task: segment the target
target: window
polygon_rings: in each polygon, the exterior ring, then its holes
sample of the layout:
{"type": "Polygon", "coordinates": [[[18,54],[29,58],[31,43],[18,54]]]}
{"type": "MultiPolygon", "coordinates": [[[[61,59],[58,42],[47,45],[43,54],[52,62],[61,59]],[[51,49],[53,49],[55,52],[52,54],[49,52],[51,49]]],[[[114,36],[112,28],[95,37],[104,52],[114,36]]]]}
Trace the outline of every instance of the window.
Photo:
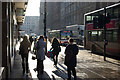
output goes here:
{"type": "Polygon", "coordinates": [[[98,31],[98,41],[103,41],[103,31],[98,31]]]}
{"type": "Polygon", "coordinates": [[[114,9],[113,16],[114,14],[114,18],[118,18],[119,14],[119,9],[120,8],[116,7],[114,9]]]}
{"type": "Polygon", "coordinates": [[[89,31],[88,34],[88,41],[91,41],[91,31],[89,31]]]}
{"type": "Polygon", "coordinates": [[[113,42],[117,42],[118,38],[118,34],[117,30],[114,30],[113,32],[113,36],[112,40],[113,38],[113,42]]]}
{"type": "Polygon", "coordinates": [[[97,31],[92,31],[91,36],[91,40],[94,41],[98,41],[98,35],[97,31]]]}
{"type": "Polygon", "coordinates": [[[112,30],[108,30],[110,31],[106,31],[106,40],[110,41],[111,42],[113,38],[112,37],[112,30]]]}
{"type": "Polygon", "coordinates": [[[91,16],[87,16],[86,19],[87,21],[91,21],[91,16]]]}

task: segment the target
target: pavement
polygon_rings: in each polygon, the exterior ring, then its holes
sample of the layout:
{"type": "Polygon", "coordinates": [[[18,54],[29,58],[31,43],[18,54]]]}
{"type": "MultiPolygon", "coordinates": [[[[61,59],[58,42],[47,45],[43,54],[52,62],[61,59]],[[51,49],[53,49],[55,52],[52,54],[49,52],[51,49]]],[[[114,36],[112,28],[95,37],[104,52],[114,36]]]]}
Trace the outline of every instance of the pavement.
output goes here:
{"type": "MultiPolygon", "coordinates": [[[[52,59],[47,57],[48,56],[45,56],[44,65],[44,73],[41,75],[37,76],[37,71],[34,71],[34,69],[35,69],[37,65],[37,61],[36,59],[34,60],[33,61],[32,56],[34,56],[34,54],[32,52],[29,52],[29,61],[28,59],[29,65],[29,72],[28,76],[24,75],[22,75],[22,66],[21,62],[22,64],[21,60],[21,56],[20,56],[18,51],[19,49],[20,43],[18,42],[17,46],[16,44],[16,49],[17,51],[15,56],[13,68],[11,72],[10,79],[13,80],[11,79],[20,80],[42,80],[40,79],[51,80],[51,79],[55,80],[60,79],[58,80],[63,80],[67,79],[67,75],[66,66],[61,66],[63,65],[58,64],[56,68],[53,64],[53,60],[52,59]]],[[[31,51],[33,50],[33,48],[34,42],[32,45],[31,51]]],[[[47,48],[50,49],[50,47],[47,48]]]]}
{"type": "MultiPolygon", "coordinates": [[[[67,75],[66,66],[60,65],[62,64],[57,64],[57,67],[54,66],[53,64],[54,64],[52,59],[47,57],[48,56],[45,56],[44,65],[44,73],[41,75],[37,76],[37,72],[34,71],[35,67],[36,69],[37,64],[37,60],[35,59],[36,60],[31,59],[33,58],[31,57],[35,55],[31,53],[29,55],[29,67],[32,79],[34,80],[38,80],[39,78],[39,80],[44,79],[49,80],[53,79],[51,80],[58,80],[56,79],[63,80],[64,80],[68,78],[67,75]]],[[[47,49],[49,50],[51,47],[51,45],[48,41],[47,45],[48,43],[47,47],[48,45],[47,49]]],[[[33,49],[32,47],[31,49],[33,49]]],[[[34,43],[33,44],[34,46],[34,43]]]]}
{"type": "Polygon", "coordinates": [[[16,52],[14,56],[15,57],[14,60],[14,64],[11,72],[10,75],[9,79],[12,80],[32,80],[31,73],[28,74],[28,76],[24,75],[22,75],[22,62],[21,55],[19,55],[19,49],[20,43],[19,41],[16,45],[16,52]]]}
{"type": "MultiPolygon", "coordinates": [[[[77,56],[77,62],[78,60],[76,69],[77,75],[77,80],[120,80],[120,61],[118,60],[112,59],[107,57],[106,60],[108,61],[104,61],[103,58],[103,56],[97,55],[90,52],[92,51],[84,50],[82,46],[79,46],[80,48],[79,52],[77,56]]],[[[14,78],[18,80],[18,78],[24,80],[22,79],[35,80],[66,80],[68,78],[67,75],[67,69],[65,65],[64,64],[64,57],[65,57],[64,53],[65,47],[62,47],[62,49],[59,55],[58,59],[58,63],[57,67],[54,67],[53,65],[53,61],[52,59],[47,57],[46,55],[45,59],[46,58],[44,61],[44,73],[41,75],[37,76],[37,72],[34,71],[34,67],[35,69],[37,65],[37,60],[32,60],[33,53],[30,52],[29,55],[29,69],[30,71],[29,76],[25,77],[27,76],[22,76],[22,70],[21,59],[19,54],[16,54],[14,65],[13,69],[11,73],[11,78],[14,78]]],[[[51,45],[48,41],[48,51],[51,47],[51,45]]],[[[33,50],[33,46],[32,44],[32,48],[33,50]]],[[[73,75],[72,78],[73,80],[73,75]]]]}

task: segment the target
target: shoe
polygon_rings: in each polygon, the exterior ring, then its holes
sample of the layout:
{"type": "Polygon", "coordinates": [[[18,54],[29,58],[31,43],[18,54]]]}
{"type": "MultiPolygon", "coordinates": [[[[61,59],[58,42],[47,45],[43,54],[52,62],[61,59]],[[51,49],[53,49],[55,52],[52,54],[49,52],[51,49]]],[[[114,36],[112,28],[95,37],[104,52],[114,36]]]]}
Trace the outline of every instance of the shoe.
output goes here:
{"type": "Polygon", "coordinates": [[[55,68],[57,68],[57,65],[54,65],[55,68]]]}
{"type": "Polygon", "coordinates": [[[30,73],[26,73],[26,77],[30,77],[30,73]]]}

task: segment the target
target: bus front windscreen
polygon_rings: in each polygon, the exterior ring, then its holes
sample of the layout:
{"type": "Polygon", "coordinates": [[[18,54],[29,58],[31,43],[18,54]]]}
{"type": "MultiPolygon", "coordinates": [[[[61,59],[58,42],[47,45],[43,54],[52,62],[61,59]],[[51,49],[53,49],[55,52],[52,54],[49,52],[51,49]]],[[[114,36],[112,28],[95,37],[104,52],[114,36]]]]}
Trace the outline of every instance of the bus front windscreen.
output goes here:
{"type": "Polygon", "coordinates": [[[62,31],[61,34],[61,39],[64,40],[68,40],[71,36],[71,32],[69,31],[62,31]]]}

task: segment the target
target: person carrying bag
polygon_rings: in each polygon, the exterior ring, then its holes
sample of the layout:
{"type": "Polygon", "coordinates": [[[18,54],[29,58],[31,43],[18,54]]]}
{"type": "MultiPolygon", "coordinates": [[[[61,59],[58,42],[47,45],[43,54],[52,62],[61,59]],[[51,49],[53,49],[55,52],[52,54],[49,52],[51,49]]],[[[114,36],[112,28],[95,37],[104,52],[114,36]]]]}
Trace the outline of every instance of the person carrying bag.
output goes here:
{"type": "Polygon", "coordinates": [[[54,49],[52,51],[53,56],[54,66],[57,66],[58,57],[59,53],[61,50],[60,43],[58,39],[57,38],[53,38],[52,41],[52,48],[50,49],[54,49]]]}

